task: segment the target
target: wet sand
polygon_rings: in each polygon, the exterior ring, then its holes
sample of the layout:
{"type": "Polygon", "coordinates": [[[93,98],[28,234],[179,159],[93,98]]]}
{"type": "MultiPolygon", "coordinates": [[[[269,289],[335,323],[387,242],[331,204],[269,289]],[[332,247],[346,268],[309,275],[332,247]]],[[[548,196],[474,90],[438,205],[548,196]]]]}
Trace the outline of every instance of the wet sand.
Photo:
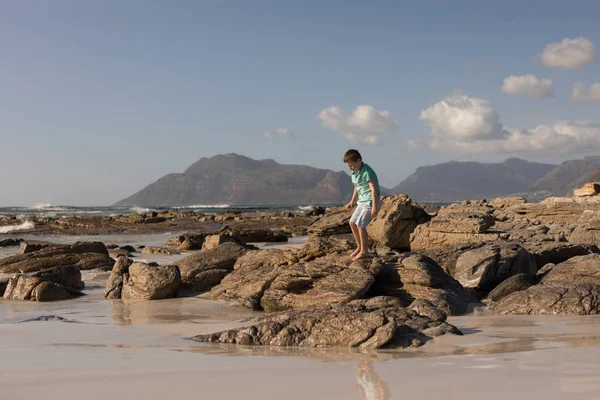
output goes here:
{"type": "Polygon", "coordinates": [[[441,337],[414,351],[362,351],[347,349],[295,349],[254,347],[197,343],[186,339],[190,336],[248,324],[261,314],[194,297],[147,302],[128,303],[101,300],[103,275],[90,282],[92,288],[84,298],[52,303],[0,302],[0,350],[3,361],[0,367],[0,385],[3,399],[28,399],[40,396],[53,399],[105,399],[113,396],[154,399],[176,396],[184,398],[247,399],[393,399],[398,398],[501,399],[510,398],[587,399],[600,398],[600,317],[465,316],[450,318],[466,335],[441,337]],[[20,322],[41,315],[57,315],[67,320],[20,322]]]}

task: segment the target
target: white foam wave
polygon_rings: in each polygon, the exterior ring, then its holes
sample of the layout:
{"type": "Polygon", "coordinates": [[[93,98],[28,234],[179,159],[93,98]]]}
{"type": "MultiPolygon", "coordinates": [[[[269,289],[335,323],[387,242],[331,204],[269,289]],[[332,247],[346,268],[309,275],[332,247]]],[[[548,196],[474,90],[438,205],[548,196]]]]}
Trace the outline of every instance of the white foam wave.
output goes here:
{"type": "Polygon", "coordinates": [[[231,205],[227,204],[221,204],[209,205],[197,204],[199,205],[194,205],[178,207],[179,208],[193,209],[200,208],[231,208],[231,205]]]}
{"type": "Polygon", "coordinates": [[[312,209],[315,207],[311,205],[307,205],[309,206],[298,206],[298,209],[303,211],[307,211],[312,209]]]}
{"type": "Polygon", "coordinates": [[[147,213],[151,211],[152,210],[148,208],[138,207],[134,207],[130,208],[130,210],[138,214],[142,214],[147,213]]]}
{"type": "Polygon", "coordinates": [[[12,225],[4,226],[0,227],[0,233],[6,233],[14,231],[23,230],[33,229],[35,225],[34,224],[34,223],[30,221],[26,221],[18,225],[12,225]]]}
{"type": "Polygon", "coordinates": [[[68,210],[68,208],[60,206],[55,206],[51,204],[47,203],[39,203],[29,208],[27,208],[31,210],[48,211],[64,211],[68,210]]]}

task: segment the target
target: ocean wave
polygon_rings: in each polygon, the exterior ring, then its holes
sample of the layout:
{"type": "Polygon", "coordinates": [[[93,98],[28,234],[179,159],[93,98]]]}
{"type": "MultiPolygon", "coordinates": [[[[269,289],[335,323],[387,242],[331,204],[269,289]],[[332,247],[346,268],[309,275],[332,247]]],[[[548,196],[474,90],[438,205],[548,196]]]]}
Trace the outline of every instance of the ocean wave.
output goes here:
{"type": "Polygon", "coordinates": [[[214,208],[231,208],[231,205],[227,204],[223,204],[209,205],[197,204],[199,205],[195,205],[176,207],[178,209],[190,209],[205,208],[209,209],[214,208]]]}
{"type": "Polygon", "coordinates": [[[33,222],[29,221],[25,221],[19,225],[15,225],[1,226],[0,229],[0,233],[6,233],[14,231],[23,230],[33,229],[35,226],[33,222]]]}
{"type": "Polygon", "coordinates": [[[306,206],[298,206],[298,209],[302,211],[307,211],[313,209],[314,207],[313,205],[310,205],[306,206]]]}
{"type": "Polygon", "coordinates": [[[147,213],[151,211],[153,211],[152,210],[148,208],[139,207],[135,206],[137,207],[132,207],[128,210],[135,212],[133,213],[142,214],[147,213]]]}
{"type": "Polygon", "coordinates": [[[70,208],[62,206],[55,206],[51,204],[47,203],[39,203],[29,208],[27,208],[31,210],[48,211],[66,211],[70,208]]]}

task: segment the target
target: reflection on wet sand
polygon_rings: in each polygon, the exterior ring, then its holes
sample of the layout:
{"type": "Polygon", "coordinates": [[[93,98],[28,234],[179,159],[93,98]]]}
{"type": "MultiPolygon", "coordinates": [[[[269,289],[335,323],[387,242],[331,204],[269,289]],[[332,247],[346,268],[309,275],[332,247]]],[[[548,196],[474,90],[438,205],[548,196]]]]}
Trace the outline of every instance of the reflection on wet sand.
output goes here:
{"type": "Polygon", "coordinates": [[[357,387],[359,391],[361,400],[386,400],[391,398],[389,389],[386,383],[382,381],[374,370],[373,362],[362,360],[356,365],[357,373],[357,387]]]}

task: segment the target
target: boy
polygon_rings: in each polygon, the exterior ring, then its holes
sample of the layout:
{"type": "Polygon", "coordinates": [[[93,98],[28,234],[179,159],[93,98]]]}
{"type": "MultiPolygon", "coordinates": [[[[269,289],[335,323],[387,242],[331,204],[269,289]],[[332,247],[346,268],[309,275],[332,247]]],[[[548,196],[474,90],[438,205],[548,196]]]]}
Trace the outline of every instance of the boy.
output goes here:
{"type": "Polygon", "coordinates": [[[352,253],[351,258],[355,261],[361,258],[368,257],[368,234],[366,229],[371,219],[377,215],[380,205],[380,191],[378,179],[376,174],[370,166],[362,161],[362,156],[357,150],[351,149],[346,152],[343,159],[344,162],[352,172],[351,175],[354,190],[351,201],[346,206],[347,209],[351,209],[357,200],[357,207],[350,220],[350,225],[354,237],[357,243],[357,249],[352,253]]]}

